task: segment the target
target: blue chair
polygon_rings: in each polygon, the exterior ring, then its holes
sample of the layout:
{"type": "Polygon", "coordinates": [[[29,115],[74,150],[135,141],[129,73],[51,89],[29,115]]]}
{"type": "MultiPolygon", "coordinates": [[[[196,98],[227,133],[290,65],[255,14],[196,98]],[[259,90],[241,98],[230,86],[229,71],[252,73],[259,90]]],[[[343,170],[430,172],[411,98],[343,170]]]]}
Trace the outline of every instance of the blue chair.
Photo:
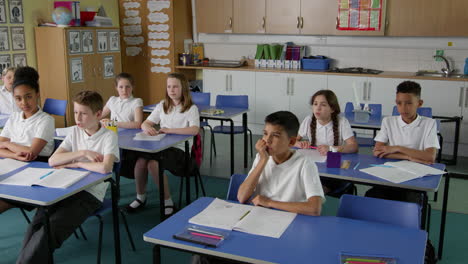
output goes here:
{"type": "MultiPolygon", "coordinates": [[[[210,101],[211,95],[210,93],[196,92],[191,92],[192,101],[198,106],[210,106],[210,101]]],[[[215,157],[216,155],[216,148],[214,138],[213,130],[212,128],[206,120],[202,120],[200,123],[200,127],[208,127],[210,131],[211,137],[210,147],[213,149],[215,157]]],[[[210,149],[210,167],[212,163],[212,153],[210,149]]],[[[203,133],[203,145],[205,141],[205,133],[203,133]]]]}
{"type": "Polygon", "coordinates": [[[415,203],[404,202],[388,200],[350,195],[343,195],[340,200],[339,208],[337,213],[337,217],[341,217],[387,224],[396,225],[409,228],[420,228],[421,211],[419,205],[415,203]]]}
{"type": "Polygon", "coordinates": [[[67,100],[51,99],[53,98],[46,98],[45,103],[44,101],[43,111],[47,113],[52,115],[63,116],[64,120],[64,126],[67,127],[66,113],[67,105],[67,100]]]}
{"type": "MultiPolygon", "coordinates": [[[[364,147],[373,147],[375,144],[374,139],[376,135],[376,130],[374,130],[374,134],[373,138],[367,138],[357,137],[356,133],[354,133],[356,138],[356,140],[359,146],[364,147]]],[[[382,114],[382,105],[380,104],[369,104],[369,107],[371,111],[370,119],[375,118],[373,119],[381,118],[382,114]]],[[[345,114],[349,114],[350,113],[354,110],[354,106],[352,102],[347,102],[345,108],[345,114]]],[[[364,107],[364,104],[361,104],[361,108],[364,107]]]]}
{"type": "MultiPolygon", "coordinates": [[[[233,108],[242,108],[249,109],[248,96],[246,95],[218,95],[216,99],[216,108],[230,107],[233,108]]],[[[231,134],[231,127],[223,125],[223,123],[221,120],[221,125],[213,128],[213,133],[227,134],[231,134]]],[[[243,126],[233,126],[233,134],[243,134],[245,131],[243,126]]],[[[250,145],[251,157],[253,157],[253,153],[252,132],[248,127],[247,130],[250,136],[250,145]]]]}
{"type": "Polygon", "coordinates": [[[238,201],[237,197],[237,193],[240,186],[243,183],[247,176],[246,174],[233,174],[230,179],[229,187],[228,190],[226,198],[226,200],[237,201],[238,201]]]}

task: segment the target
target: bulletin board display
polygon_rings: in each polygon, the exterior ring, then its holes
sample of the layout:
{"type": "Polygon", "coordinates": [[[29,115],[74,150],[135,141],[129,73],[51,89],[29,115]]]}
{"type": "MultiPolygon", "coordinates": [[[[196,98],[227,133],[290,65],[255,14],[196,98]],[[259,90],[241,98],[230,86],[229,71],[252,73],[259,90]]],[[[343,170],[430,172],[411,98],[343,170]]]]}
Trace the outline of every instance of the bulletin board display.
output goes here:
{"type": "Polygon", "coordinates": [[[337,29],[345,31],[380,31],[382,24],[383,0],[338,0],[338,6],[337,29]]]}

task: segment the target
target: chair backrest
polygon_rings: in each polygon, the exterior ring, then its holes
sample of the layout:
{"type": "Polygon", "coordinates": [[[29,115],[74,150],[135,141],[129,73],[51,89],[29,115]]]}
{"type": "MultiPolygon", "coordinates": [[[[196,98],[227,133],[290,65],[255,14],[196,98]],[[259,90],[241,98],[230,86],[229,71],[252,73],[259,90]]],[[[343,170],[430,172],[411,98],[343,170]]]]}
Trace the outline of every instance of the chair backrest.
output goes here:
{"type": "MultiPolygon", "coordinates": [[[[382,115],[382,104],[369,104],[369,107],[371,111],[371,117],[381,117],[382,115]]],[[[345,108],[345,113],[350,113],[354,110],[354,106],[352,102],[347,102],[345,108]]],[[[364,104],[360,104],[362,109],[364,106],[364,104]]]]}
{"type": "Polygon", "coordinates": [[[222,107],[243,108],[249,108],[248,97],[247,95],[218,95],[216,98],[216,107],[222,107]]]}
{"type": "MultiPolygon", "coordinates": [[[[419,107],[417,110],[417,112],[419,115],[427,117],[432,118],[432,108],[430,107],[419,107]]],[[[392,115],[394,116],[398,116],[399,114],[398,109],[397,111],[397,106],[394,106],[393,108],[392,115]]]]}
{"type": "Polygon", "coordinates": [[[210,105],[210,101],[211,95],[210,93],[196,92],[191,92],[192,101],[197,105],[210,105]]]}
{"type": "Polygon", "coordinates": [[[63,116],[64,118],[64,122],[65,128],[67,125],[66,118],[67,100],[63,100],[48,98],[47,97],[44,103],[43,110],[43,111],[47,113],[52,115],[63,116]]]}
{"type": "Polygon", "coordinates": [[[237,197],[237,193],[240,186],[247,176],[246,174],[233,174],[230,179],[230,182],[228,190],[226,199],[229,200],[234,201],[238,201],[237,197]]]}
{"type": "Polygon", "coordinates": [[[420,228],[420,221],[421,213],[420,206],[415,203],[404,202],[357,196],[345,194],[341,196],[339,208],[337,214],[338,217],[342,217],[360,220],[370,221],[401,226],[411,228],[420,228]]]}

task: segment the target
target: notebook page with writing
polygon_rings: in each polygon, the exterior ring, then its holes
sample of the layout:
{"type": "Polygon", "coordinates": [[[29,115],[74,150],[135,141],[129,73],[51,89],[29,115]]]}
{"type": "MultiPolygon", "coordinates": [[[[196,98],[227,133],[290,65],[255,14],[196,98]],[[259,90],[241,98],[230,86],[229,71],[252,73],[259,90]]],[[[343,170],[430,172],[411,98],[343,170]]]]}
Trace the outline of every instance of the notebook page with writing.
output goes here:
{"type": "Polygon", "coordinates": [[[159,134],[155,136],[151,136],[144,133],[145,132],[142,132],[138,133],[134,136],[133,140],[144,141],[158,141],[162,140],[165,136],[167,134],[159,134]]]}
{"type": "Polygon", "coordinates": [[[360,171],[383,179],[394,183],[399,183],[407,181],[418,178],[419,178],[423,175],[417,175],[410,172],[406,171],[393,167],[394,168],[378,167],[369,167],[371,168],[360,169],[360,171]]]}
{"type": "Polygon", "coordinates": [[[252,206],[227,202],[216,198],[212,203],[201,212],[190,219],[189,218],[189,223],[199,225],[228,230],[232,230],[233,228],[240,219],[254,207],[252,206]]]}
{"type": "Polygon", "coordinates": [[[6,174],[10,172],[20,168],[28,165],[28,163],[8,158],[4,158],[6,159],[0,159],[0,175],[6,174]]]}
{"type": "Polygon", "coordinates": [[[91,172],[87,171],[81,171],[69,169],[62,168],[54,171],[53,173],[34,183],[37,185],[52,188],[67,188],[80,180],[86,176],[91,172]]]}
{"type": "Polygon", "coordinates": [[[50,172],[54,171],[54,169],[34,168],[27,168],[23,170],[1,181],[0,180],[0,184],[14,185],[25,186],[30,186],[37,182],[41,176],[43,176],[50,172]]]}
{"type": "Polygon", "coordinates": [[[426,175],[435,175],[444,174],[447,172],[426,165],[406,160],[401,160],[403,161],[391,162],[386,162],[385,165],[396,167],[402,170],[408,171],[415,174],[423,176],[426,175]]]}
{"type": "Polygon", "coordinates": [[[251,234],[271,237],[275,238],[279,238],[284,232],[298,214],[289,212],[275,210],[256,206],[251,210],[249,214],[236,224],[233,229],[234,230],[251,234]]]}

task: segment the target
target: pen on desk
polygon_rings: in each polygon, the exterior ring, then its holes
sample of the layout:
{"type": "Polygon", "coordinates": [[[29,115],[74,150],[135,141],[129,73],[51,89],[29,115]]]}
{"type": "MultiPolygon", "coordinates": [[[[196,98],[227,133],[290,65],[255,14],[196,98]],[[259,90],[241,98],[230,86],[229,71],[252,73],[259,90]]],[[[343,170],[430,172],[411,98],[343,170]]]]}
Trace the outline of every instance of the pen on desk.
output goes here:
{"type": "Polygon", "coordinates": [[[39,178],[41,181],[43,179],[54,172],[55,171],[51,171],[47,173],[39,178]]]}
{"type": "Polygon", "coordinates": [[[317,147],[313,146],[309,146],[310,149],[317,149],[317,147]]]}
{"type": "Polygon", "coordinates": [[[389,168],[393,168],[393,166],[386,165],[382,164],[369,164],[369,166],[374,167],[380,167],[389,168]]]}
{"type": "Polygon", "coordinates": [[[345,264],[385,264],[388,262],[375,261],[377,262],[366,260],[364,261],[346,261],[345,264]]]}
{"type": "Polygon", "coordinates": [[[353,170],[356,170],[360,164],[360,162],[359,162],[354,166],[353,170]]]}
{"type": "Polygon", "coordinates": [[[245,217],[250,213],[250,210],[246,212],[239,220],[240,221],[241,220],[245,217]]]}
{"type": "Polygon", "coordinates": [[[194,232],[190,232],[191,235],[203,237],[215,239],[220,240],[224,239],[224,237],[220,236],[209,235],[201,233],[194,232]]]}
{"type": "Polygon", "coordinates": [[[361,262],[368,263],[382,263],[382,261],[380,260],[371,259],[357,258],[348,258],[344,261],[351,263],[361,262]]]}
{"type": "Polygon", "coordinates": [[[193,232],[204,234],[208,235],[215,236],[223,238],[225,236],[216,233],[203,230],[199,230],[199,229],[188,227],[190,228],[187,228],[188,231],[193,232]]]}

